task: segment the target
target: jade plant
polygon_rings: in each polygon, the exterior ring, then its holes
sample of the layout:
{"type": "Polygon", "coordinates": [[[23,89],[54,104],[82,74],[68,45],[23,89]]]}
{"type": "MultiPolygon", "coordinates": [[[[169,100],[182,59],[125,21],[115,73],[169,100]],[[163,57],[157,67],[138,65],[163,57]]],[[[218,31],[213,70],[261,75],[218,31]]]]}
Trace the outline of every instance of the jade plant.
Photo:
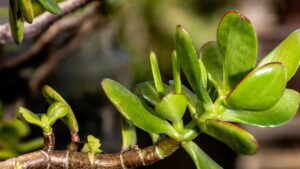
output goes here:
{"type": "Polygon", "coordinates": [[[112,154],[102,154],[100,140],[90,135],[82,151],[78,151],[78,144],[80,140],[78,134],[79,128],[73,111],[66,101],[52,87],[46,86],[42,90],[45,98],[50,105],[46,114],[37,115],[24,108],[19,108],[20,118],[38,126],[43,130],[45,142],[43,150],[37,151],[0,162],[0,168],[16,168],[20,169],[33,168],[55,168],[60,169],[101,168],[130,168],[148,165],[163,159],[170,155],[181,146],[192,159],[197,169],[215,169],[223,168],[210,158],[193,140],[201,134],[206,134],[222,142],[238,153],[252,155],[258,151],[258,143],[252,135],[238,125],[241,124],[262,127],[275,127],[285,124],[294,117],[299,107],[300,97],[297,91],[290,89],[286,89],[286,85],[296,72],[300,63],[300,30],[295,31],[261,61],[257,63],[258,42],[254,28],[247,18],[235,11],[230,11],[224,15],[217,28],[217,40],[203,45],[198,55],[190,36],[182,26],[177,26],[175,34],[175,49],[172,55],[172,65],[173,79],[166,84],[162,80],[155,52],[150,52],[150,61],[153,77],[153,81],[144,82],[137,85],[135,92],[130,91],[116,81],[109,79],[104,79],[101,84],[106,95],[122,116],[122,133],[123,145],[120,153],[112,154]],[[52,126],[57,119],[62,120],[71,131],[71,144],[67,150],[55,150],[55,141],[52,126]],[[136,127],[148,132],[153,142],[152,146],[140,150],[137,145],[136,127]],[[186,78],[189,87],[184,85],[181,80],[183,74],[186,78]]]}

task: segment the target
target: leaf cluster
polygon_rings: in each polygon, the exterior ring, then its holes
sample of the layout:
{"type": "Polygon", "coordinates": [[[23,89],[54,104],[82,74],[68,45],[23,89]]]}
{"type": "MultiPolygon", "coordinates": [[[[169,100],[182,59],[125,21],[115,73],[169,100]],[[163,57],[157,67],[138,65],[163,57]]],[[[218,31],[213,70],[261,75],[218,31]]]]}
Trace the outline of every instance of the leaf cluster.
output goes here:
{"type": "Polygon", "coordinates": [[[254,137],[235,123],[250,125],[260,127],[276,127],[284,124],[294,117],[299,107],[300,97],[297,91],[290,89],[286,89],[286,85],[296,72],[300,63],[300,30],[295,31],[259,63],[257,61],[258,42],[255,30],[249,20],[241,14],[235,11],[229,11],[223,17],[218,25],[216,41],[209,42],[203,46],[198,54],[191,38],[187,31],[181,25],[177,26],[175,34],[175,50],[172,55],[173,80],[166,84],[162,82],[156,55],[151,51],[150,56],[150,62],[154,81],[139,83],[135,94],[131,92],[120,84],[110,79],[102,80],[102,86],[107,96],[123,116],[126,119],[139,128],[149,133],[154,142],[166,135],[181,142],[183,147],[191,157],[198,168],[221,168],[218,164],[212,161],[193,141],[200,133],[205,133],[227,145],[236,152],[244,154],[255,154],[258,149],[258,144],[254,137]],[[192,89],[191,91],[181,83],[181,70],[192,89]],[[182,118],[188,111],[192,120],[185,123],[182,118]]]}

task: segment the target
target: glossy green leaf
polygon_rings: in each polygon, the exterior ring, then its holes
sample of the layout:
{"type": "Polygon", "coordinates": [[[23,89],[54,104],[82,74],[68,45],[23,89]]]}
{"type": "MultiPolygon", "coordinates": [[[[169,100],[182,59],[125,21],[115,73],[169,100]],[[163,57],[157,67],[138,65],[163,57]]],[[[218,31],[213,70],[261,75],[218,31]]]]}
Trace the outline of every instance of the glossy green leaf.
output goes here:
{"type": "Polygon", "coordinates": [[[152,133],[164,133],[171,137],[171,138],[178,139],[178,134],[172,126],[167,121],[160,118],[151,113],[143,104],[139,98],[132,93],[127,89],[118,83],[110,79],[104,79],[102,82],[102,86],[107,96],[110,100],[124,117],[132,122],[133,124],[147,132],[152,133]]]}
{"type": "Polygon", "coordinates": [[[262,111],[254,111],[236,110],[226,109],[224,113],[217,118],[223,121],[225,121],[236,122],[244,124],[256,126],[261,127],[276,127],[285,124],[295,116],[299,107],[300,99],[299,93],[296,91],[288,89],[286,89],[284,94],[278,102],[272,108],[262,111]]]}
{"type": "Polygon", "coordinates": [[[18,2],[20,6],[22,17],[23,19],[29,23],[32,23],[34,18],[33,8],[32,7],[31,0],[18,0],[18,2]]]}
{"type": "Polygon", "coordinates": [[[194,45],[190,36],[187,32],[183,27],[179,25],[176,30],[175,37],[175,46],[178,58],[178,60],[183,71],[189,83],[201,101],[203,101],[207,109],[209,105],[210,107],[212,103],[208,94],[205,89],[201,76],[201,70],[196,51],[194,45]]]}
{"type": "Polygon", "coordinates": [[[150,54],[150,60],[152,73],[156,89],[160,97],[163,97],[165,94],[163,84],[161,77],[160,70],[159,71],[159,66],[156,56],[152,51],[150,54]]]}
{"type": "MultiPolygon", "coordinates": [[[[186,97],[188,105],[189,111],[192,115],[192,116],[196,116],[200,114],[200,112],[201,114],[203,110],[202,103],[201,105],[200,101],[196,95],[186,87],[187,86],[182,85],[182,94],[186,97]]],[[[169,81],[170,85],[174,85],[173,81],[169,81]]]]}
{"type": "Polygon", "coordinates": [[[20,107],[18,112],[19,112],[26,121],[32,124],[39,126],[39,127],[43,127],[44,125],[40,118],[35,114],[29,110],[23,107],[20,107]]]}
{"type": "Polygon", "coordinates": [[[47,115],[49,119],[49,124],[52,125],[53,125],[53,124],[56,120],[65,116],[69,113],[69,109],[67,105],[65,103],[59,102],[55,102],[51,104],[48,109],[47,114],[47,115]]]}
{"type": "Polygon", "coordinates": [[[71,131],[76,132],[80,131],[79,130],[78,124],[75,116],[73,111],[69,105],[62,96],[49,86],[48,87],[47,85],[42,88],[42,93],[43,95],[46,99],[49,104],[51,104],[55,102],[61,102],[67,105],[69,109],[69,113],[64,117],[61,119],[71,131]]]}
{"type": "Polygon", "coordinates": [[[184,95],[178,94],[167,94],[155,107],[155,111],[157,115],[172,122],[176,123],[180,121],[181,121],[182,118],[185,112],[187,105],[187,101],[184,95]]]}
{"type": "Polygon", "coordinates": [[[23,39],[23,34],[24,28],[23,21],[22,21],[20,8],[16,0],[9,0],[9,20],[11,32],[13,38],[16,43],[19,44],[23,39]]]}
{"type": "Polygon", "coordinates": [[[55,0],[39,0],[40,4],[49,12],[55,14],[59,14],[61,11],[58,5],[55,0]]]}
{"type": "Polygon", "coordinates": [[[180,70],[180,66],[178,60],[176,51],[173,51],[172,56],[172,68],[174,83],[176,93],[179,94],[181,93],[181,83],[180,70]]]}
{"type": "Polygon", "coordinates": [[[205,133],[224,143],[228,146],[233,150],[239,153],[244,154],[254,154],[257,152],[258,148],[258,144],[253,136],[246,131],[239,127],[233,124],[217,120],[206,120],[203,124],[199,124],[200,126],[200,130],[201,130],[205,133]]]}
{"type": "Polygon", "coordinates": [[[282,62],[285,68],[285,69],[287,76],[287,81],[291,79],[296,72],[299,67],[300,63],[300,30],[296,30],[290,35],[280,44],[269,54],[259,63],[259,65],[263,65],[270,62],[282,62]]]}
{"type": "Polygon", "coordinates": [[[134,147],[137,143],[137,138],[136,129],[134,125],[128,120],[122,117],[121,118],[121,124],[122,142],[122,150],[125,151],[131,149],[135,148],[134,147]]]}
{"type": "Polygon", "coordinates": [[[223,58],[219,50],[218,45],[216,42],[209,42],[204,45],[203,46],[200,51],[200,57],[207,71],[209,80],[218,88],[221,89],[223,86],[223,58]]]}
{"type": "MultiPolygon", "coordinates": [[[[160,101],[161,100],[159,95],[157,91],[153,81],[147,81],[149,82],[144,82],[140,83],[137,85],[139,94],[145,100],[149,103],[154,106],[158,104],[160,101]]],[[[167,85],[164,84],[164,88],[165,94],[169,94],[173,92],[173,89],[167,85]]]]}
{"type": "Polygon", "coordinates": [[[205,88],[206,89],[207,89],[208,83],[208,75],[203,62],[201,62],[203,61],[199,59],[198,61],[200,66],[201,77],[202,79],[203,85],[205,88]]]}
{"type": "Polygon", "coordinates": [[[183,149],[187,152],[193,161],[197,169],[222,169],[222,167],[220,166],[204,152],[197,144],[191,141],[191,142],[182,143],[182,145],[183,149]]]}
{"type": "Polygon", "coordinates": [[[284,68],[282,64],[278,62],[273,62],[260,67],[259,67],[248,74],[231,92],[227,97],[225,101],[227,106],[234,109],[255,110],[265,110],[270,108],[275,105],[277,101],[281,98],[284,92],[286,84],[286,78],[284,68]]]}
{"type": "Polygon", "coordinates": [[[237,12],[233,11],[228,11],[224,16],[220,22],[217,31],[217,41],[220,52],[222,54],[224,61],[224,88],[228,91],[236,86],[243,77],[255,67],[258,47],[256,33],[252,25],[248,19],[244,16],[237,12]]]}

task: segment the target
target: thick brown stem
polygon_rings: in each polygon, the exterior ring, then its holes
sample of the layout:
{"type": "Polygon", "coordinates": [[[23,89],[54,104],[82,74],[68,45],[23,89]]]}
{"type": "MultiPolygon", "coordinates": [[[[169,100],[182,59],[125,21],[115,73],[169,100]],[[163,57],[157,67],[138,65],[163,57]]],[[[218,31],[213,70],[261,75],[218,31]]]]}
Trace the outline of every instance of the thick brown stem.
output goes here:
{"type": "Polygon", "coordinates": [[[67,151],[55,151],[47,152],[42,150],[23,155],[15,158],[0,162],[0,168],[7,169],[15,169],[16,163],[20,164],[23,168],[21,169],[92,169],[122,169],[143,166],[152,164],[170,155],[179,148],[180,142],[170,139],[164,139],[156,145],[151,146],[143,149],[137,150],[137,149],[116,154],[96,154],[93,162],[89,157],[87,153],[67,151]]]}
{"type": "Polygon", "coordinates": [[[53,132],[49,133],[44,133],[44,145],[43,150],[47,152],[53,151],[55,147],[55,136],[53,132]]]}
{"type": "Polygon", "coordinates": [[[77,132],[71,131],[70,136],[71,134],[71,142],[68,148],[69,151],[77,151],[78,149],[78,145],[80,142],[80,138],[77,132]]]}

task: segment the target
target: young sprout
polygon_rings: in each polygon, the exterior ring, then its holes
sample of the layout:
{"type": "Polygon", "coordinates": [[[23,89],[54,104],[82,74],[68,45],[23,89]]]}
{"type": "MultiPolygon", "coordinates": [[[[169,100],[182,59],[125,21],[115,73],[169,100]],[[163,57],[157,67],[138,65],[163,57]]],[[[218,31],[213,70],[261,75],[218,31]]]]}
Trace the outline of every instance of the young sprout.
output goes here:
{"type": "Polygon", "coordinates": [[[95,155],[103,152],[102,151],[100,148],[101,146],[100,139],[97,138],[92,135],[88,135],[87,139],[87,143],[84,146],[81,151],[84,152],[88,152],[88,156],[90,160],[91,164],[93,164],[94,163],[95,155]]]}

